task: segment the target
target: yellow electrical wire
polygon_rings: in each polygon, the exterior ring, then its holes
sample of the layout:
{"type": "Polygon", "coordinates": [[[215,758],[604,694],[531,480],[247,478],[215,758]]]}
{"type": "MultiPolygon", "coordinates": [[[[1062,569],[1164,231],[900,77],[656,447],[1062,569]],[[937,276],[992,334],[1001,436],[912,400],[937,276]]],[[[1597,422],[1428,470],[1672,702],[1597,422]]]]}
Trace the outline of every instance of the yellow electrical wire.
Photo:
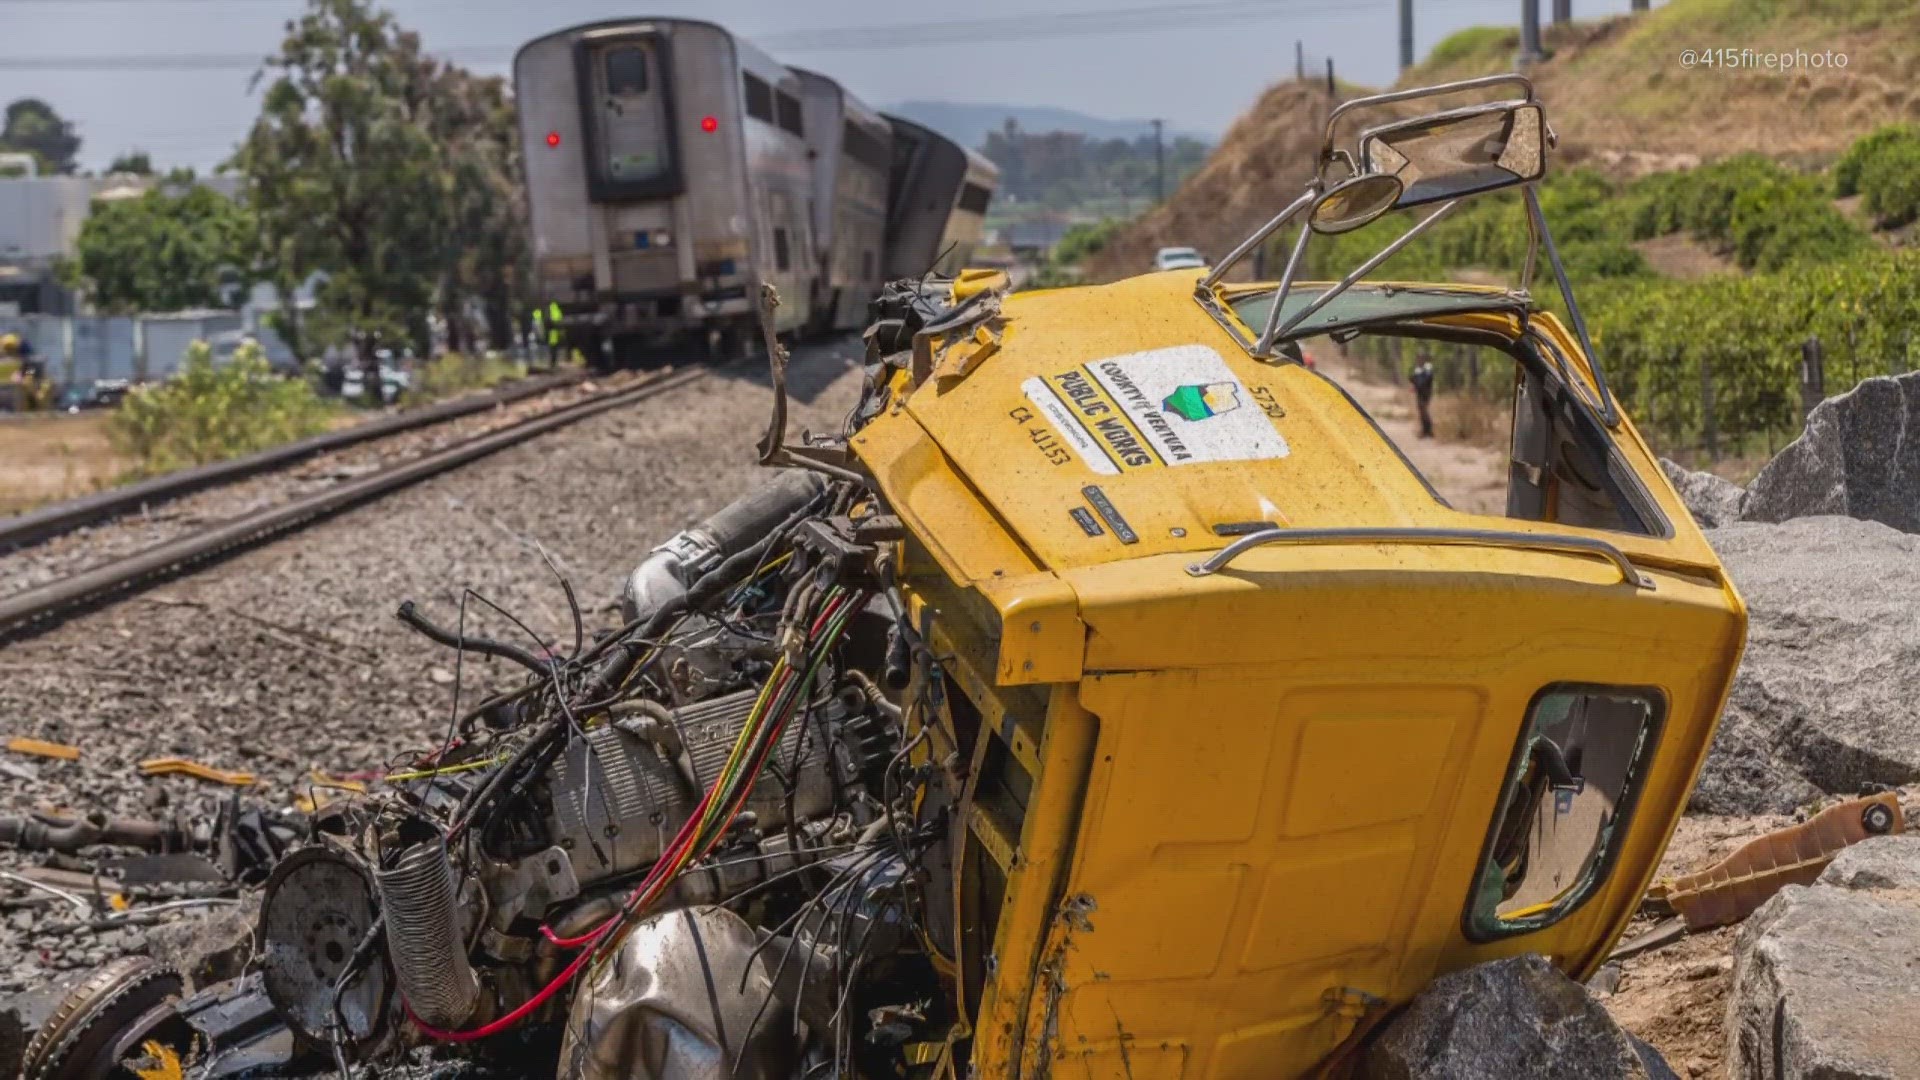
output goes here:
{"type": "Polygon", "coordinates": [[[429,778],[441,775],[482,768],[502,763],[508,760],[507,755],[494,758],[469,762],[432,769],[388,774],[382,779],[390,783],[429,778]]]}

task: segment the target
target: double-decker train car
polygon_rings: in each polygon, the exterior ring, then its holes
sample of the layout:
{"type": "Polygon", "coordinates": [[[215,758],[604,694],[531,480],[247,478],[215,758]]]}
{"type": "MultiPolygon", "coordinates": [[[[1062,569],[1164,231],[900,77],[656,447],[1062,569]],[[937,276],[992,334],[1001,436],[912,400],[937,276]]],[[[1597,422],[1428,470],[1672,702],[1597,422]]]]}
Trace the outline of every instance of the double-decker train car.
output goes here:
{"type": "Polygon", "coordinates": [[[820,270],[812,306],[819,329],[854,329],[866,324],[868,303],[884,283],[887,198],[891,152],[891,127],[885,119],[828,76],[802,69],[793,69],[800,80],[802,107],[813,157],[814,177],[813,228],[820,270]]]}
{"type": "Polygon", "coordinates": [[[985,213],[997,185],[998,170],[989,159],[916,122],[885,113],[893,135],[887,232],[887,279],[954,274],[966,264],[982,237],[985,213]]]}
{"type": "Polygon", "coordinates": [[[781,296],[775,327],[781,334],[861,326],[868,302],[887,278],[956,270],[977,242],[997,175],[991,163],[920,126],[878,114],[825,75],[792,69],[715,23],[678,18],[643,18],[592,23],[550,33],[521,47],[514,61],[536,286],[541,310],[558,303],[566,346],[596,363],[633,362],[650,346],[692,337],[723,353],[756,340],[758,286],[772,283],[781,296]]]}
{"type": "Polygon", "coordinates": [[[796,75],[766,54],[712,23],[681,19],[641,19],[588,24],[550,34],[521,47],[514,61],[536,283],[543,300],[560,303],[569,344],[595,359],[625,360],[650,344],[690,330],[732,337],[755,328],[755,285],[773,283],[783,297],[777,328],[791,331],[807,324],[815,268],[813,226],[814,181],[796,75]]]}

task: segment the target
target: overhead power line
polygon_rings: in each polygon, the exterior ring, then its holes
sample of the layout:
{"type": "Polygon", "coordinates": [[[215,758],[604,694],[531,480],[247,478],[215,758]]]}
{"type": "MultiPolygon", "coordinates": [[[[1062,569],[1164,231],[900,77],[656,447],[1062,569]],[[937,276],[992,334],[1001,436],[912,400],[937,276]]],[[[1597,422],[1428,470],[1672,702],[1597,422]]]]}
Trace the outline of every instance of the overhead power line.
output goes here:
{"type": "MultiPolygon", "coordinates": [[[[850,51],[1011,44],[1034,40],[1196,30],[1219,30],[1222,24],[1243,25],[1336,12],[1354,14],[1384,10],[1393,0],[1297,0],[1292,4],[1273,0],[1214,0],[1156,7],[851,27],[791,29],[760,34],[742,33],[742,37],[777,54],[821,54],[850,51]]],[[[254,71],[266,58],[254,53],[156,53],[144,54],[0,56],[0,71],[254,71]]],[[[431,54],[450,61],[468,63],[506,63],[520,46],[516,45],[460,45],[428,50],[431,54]]],[[[82,0],[86,2],[153,3],[259,3],[267,0],[82,0]]],[[[0,4],[38,3],[43,0],[0,0],[0,4]]]]}

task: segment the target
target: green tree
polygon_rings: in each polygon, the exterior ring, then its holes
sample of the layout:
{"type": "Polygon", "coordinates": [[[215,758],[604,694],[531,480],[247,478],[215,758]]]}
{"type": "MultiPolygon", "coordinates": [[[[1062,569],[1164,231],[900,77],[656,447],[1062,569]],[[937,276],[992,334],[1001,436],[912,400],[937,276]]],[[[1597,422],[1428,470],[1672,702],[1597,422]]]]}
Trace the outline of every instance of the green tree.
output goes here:
{"type": "Polygon", "coordinates": [[[527,254],[519,193],[519,151],[512,103],[502,79],[482,78],[424,55],[417,37],[365,0],[308,0],[308,11],[289,24],[287,37],[257,78],[268,83],[261,114],[230,165],[240,174],[255,223],[255,267],[287,300],[274,325],[301,356],[328,344],[350,343],[370,371],[376,345],[408,343],[424,356],[432,345],[427,315],[438,309],[455,350],[475,342],[468,313],[480,310],[490,344],[503,347],[510,340],[512,315],[526,291],[527,254]],[[319,275],[315,309],[302,321],[291,304],[296,286],[319,275]]]}
{"type": "Polygon", "coordinates": [[[98,202],[83,224],[77,242],[77,270],[82,286],[96,305],[111,312],[160,311],[233,306],[247,282],[251,224],[248,212],[217,192],[193,182],[191,174],[179,173],[136,198],[98,202]]]}
{"type": "Polygon", "coordinates": [[[1861,182],[1870,162],[1894,147],[1920,145],[1920,129],[1910,124],[1896,123],[1879,128],[1855,140],[1832,168],[1832,186],[1836,197],[1847,197],[1861,192],[1861,182]]]}
{"type": "Polygon", "coordinates": [[[526,268],[528,263],[515,113],[504,80],[497,77],[477,77],[457,67],[439,66],[433,72],[430,129],[448,175],[449,190],[442,208],[439,304],[451,351],[473,351],[477,342],[466,314],[476,306],[482,315],[488,346],[505,349],[511,342],[513,317],[528,290],[526,268]]]}
{"type": "Polygon", "coordinates": [[[4,124],[0,126],[0,150],[33,153],[38,160],[43,174],[70,174],[75,171],[77,152],[82,140],[72,132],[72,124],[62,119],[47,102],[36,98],[21,98],[8,105],[5,112],[4,124]]]}
{"type": "MultiPolygon", "coordinates": [[[[1151,199],[1155,193],[1159,158],[1151,135],[1131,139],[1098,139],[1074,132],[1027,133],[1010,117],[1000,131],[988,132],[980,151],[1000,168],[998,195],[1012,202],[1038,202],[1055,209],[1071,209],[1116,199],[1151,199]]],[[[1168,194],[1203,163],[1210,149],[1207,144],[1184,135],[1166,139],[1160,152],[1164,157],[1168,194]]]]}
{"type": "Polygon", "coordinates": [[[106,170],[108,174],[122,173],[136,175],[149,176],[154,174],[149,153],[139,150],[117,156],[106,170]]]}
{"type": "Polygon", "coordinates": [[[256,79],[268,81],[262,112],[232,161],[257,221],[262,263],[285,299],[280,324],[301,347],[350,342],[368,373],[369,394],[379,393],[374,349],[382,342],[424,344],[425,318],[441,276],[446,201],[453,185],[428,125],[435,66],[422,55],[417,36],[398,29],[392,17],[361,0],[310,0],[308,10],[290,23],[286,39],[256,79]],[[310,323],[296,319],[291,286],[322,274],[310,323]]]}

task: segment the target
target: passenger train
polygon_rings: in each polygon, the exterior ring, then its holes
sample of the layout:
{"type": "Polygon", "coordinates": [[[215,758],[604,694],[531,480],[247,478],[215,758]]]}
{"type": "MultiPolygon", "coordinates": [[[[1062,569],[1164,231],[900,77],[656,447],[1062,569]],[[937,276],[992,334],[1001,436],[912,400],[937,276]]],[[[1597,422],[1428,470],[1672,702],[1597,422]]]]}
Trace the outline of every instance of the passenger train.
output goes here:
{"type": "Polygon", "coordinates": [[[957,272],[978,244],[998,175],[991,161],[918,124],[876,112],[826,75],[788,66],[716,24],[690,19],[647,18],[590,23],[541,36],[518,50],[513,65],[526,177],[535,287],[543,307],[558,302],[567,343],[595,363],[631,363],[653,346],[694,336],[721,354],[751,347],[759,332],[755,302],[760,282],[778,288],[777,332],[804,333],[856,328],[864,323],[867,303],[887,279],[957,272]]]}

